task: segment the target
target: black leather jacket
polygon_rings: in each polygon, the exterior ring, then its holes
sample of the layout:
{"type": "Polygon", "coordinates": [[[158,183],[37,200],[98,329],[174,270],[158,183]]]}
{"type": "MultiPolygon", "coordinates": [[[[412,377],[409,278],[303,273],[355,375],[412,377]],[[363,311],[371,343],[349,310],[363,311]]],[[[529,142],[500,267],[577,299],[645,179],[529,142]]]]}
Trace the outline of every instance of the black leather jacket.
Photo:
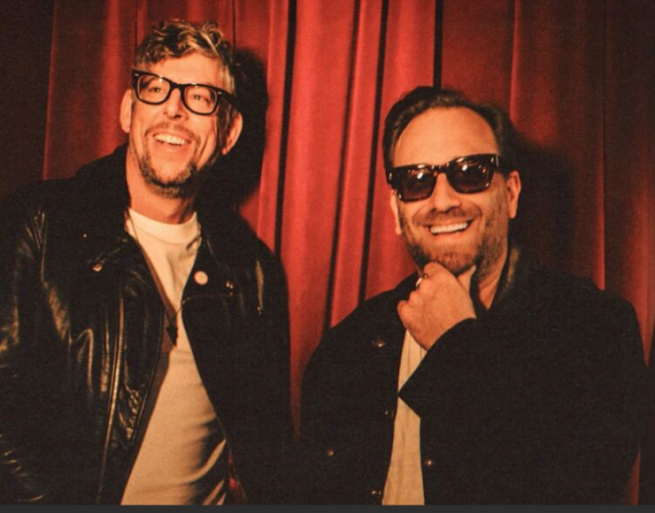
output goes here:
{"type": "MultiPolygon", "coordinates": [[[[163,306],[148,267],[138,247],[124,229],[124,212],[129,200],[125,178],[125,147],[81,169],[74,179],[44,182],[24,190],[2,206],[0,221],[0,502],[80,503],[119,503],[136,454],[135,446],[159,353],[164,319],[163,306]]],[[[183,317],[201,377],[225,431],[242,487],[250,503],[283,501],[285,457],[292,435],[289,407],[289,360],[286,294],[282,274],[267,249],[236,214],[214,208],[208,198],[199,197],[197,208],[203,239],[183,297],[183,317]],[[195,282],[192,277],[200,269],[210,277],[204,286],[195,282]]]]}

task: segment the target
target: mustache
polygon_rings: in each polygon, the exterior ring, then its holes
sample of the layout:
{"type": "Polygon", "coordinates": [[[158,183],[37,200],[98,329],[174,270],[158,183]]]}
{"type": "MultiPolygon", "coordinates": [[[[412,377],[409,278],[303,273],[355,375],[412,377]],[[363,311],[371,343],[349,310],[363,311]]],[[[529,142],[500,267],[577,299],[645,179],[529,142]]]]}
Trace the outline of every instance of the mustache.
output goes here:
{"type": "Polygon", "coordinates": [[[463,218],[474,217],[474,213],[460,207],[456,207],[445,212],[440,212],[436,209],[432,209],[422,216],[420,220],[422,222],[428,222],[432,223],[437,222],[446,222],[451,220],[455,220],[459,221],[463,218]]]}
{"type": "Polygon", "coordinates": [[[153,132],[159,130],[164,130],[181,133],[185,135],[195,143],[199,145],[200,139],[194,132],[182,125],[176,123],[166,122],[161,122],[154,125],[146,130],[146,135],[149,135],[153,132]]]}

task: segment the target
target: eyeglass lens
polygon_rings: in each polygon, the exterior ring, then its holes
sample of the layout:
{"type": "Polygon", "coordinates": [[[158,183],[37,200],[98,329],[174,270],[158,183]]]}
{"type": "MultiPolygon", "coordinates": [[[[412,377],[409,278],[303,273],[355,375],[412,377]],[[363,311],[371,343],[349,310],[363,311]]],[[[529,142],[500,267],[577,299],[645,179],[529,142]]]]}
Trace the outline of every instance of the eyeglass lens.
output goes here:
{"type": "Polygon", "coordinates": [[[139,77],[137,84],[137,95],[140,100],[152,104],[159,104],[165,102],[170,96],[172,89],[176,88],[181,89],[183,102],[186,107],[194,113],[203,114],[209,114],[213,112],[219,99],[219,95],[213,90],[208,87],[202,85],[188,84],[177,84],[160,77],[148,75],[143,75],[139,77]]]}

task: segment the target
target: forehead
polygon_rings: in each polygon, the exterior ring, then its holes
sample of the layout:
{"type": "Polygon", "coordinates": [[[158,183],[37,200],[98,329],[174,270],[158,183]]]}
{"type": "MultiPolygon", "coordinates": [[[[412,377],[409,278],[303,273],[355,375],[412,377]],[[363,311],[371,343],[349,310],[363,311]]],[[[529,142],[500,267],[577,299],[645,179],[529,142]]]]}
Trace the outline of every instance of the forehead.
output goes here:
{"type": "Polygon", "coordinates": [[[202,83],[212,85],[219,87],[224,87],[225,73],[225,67],[219,59],[214,59],[198,53],[191,53],[179,58],[167,58],[152,65],[148,66],[148,71],[165,77],[179,83],[202,83]]]}
{"type": "Polygon", "coordinates": [[[393,165],[397,166],[418,163],[441,164],[458,157],[468,155],[482,153],[498,153],[498,147],[492,130],[488,123],[479,115],[470,109],[462,107],[449,108],[440,107],[430,109],[413,119],[407,126],[398,139],[393,154],[393,165]]]}

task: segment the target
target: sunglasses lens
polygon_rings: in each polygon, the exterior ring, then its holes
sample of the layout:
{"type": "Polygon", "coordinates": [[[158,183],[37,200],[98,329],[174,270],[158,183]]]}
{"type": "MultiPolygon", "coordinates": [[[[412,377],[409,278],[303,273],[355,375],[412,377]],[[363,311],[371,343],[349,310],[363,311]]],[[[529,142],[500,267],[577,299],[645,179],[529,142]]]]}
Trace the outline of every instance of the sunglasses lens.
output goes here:
{"type": "Polygon", "coordinates": [[[400,199],[406,202],[422,200],[430,197],[435,189],[438,173],[445,173],[450,185],[456,192],[465,194],[481,192],[489,188],[495,171],[500,170],[508,170],[509,166],[500,156],[493,154],[478,154],[465,157],[460,157],[442,165],[418,164],[393,168],[392,172],[388,176],[389,183],[397,192],[400,199]]]}
{"type": "Polygon", "coordinates": [[[415,201],[427,198],[432,194],[436,182],[436,178],[433,172],[428,169],[410,168],[399,174],[398,185],[397,189],[400,197],[403,201],[415,201]]]}
{"type": "Polygon", "coordinates": [[[493,173],[491,166],[474,158],[467,158],[452,163],[448,173],[449,182],[457,192],[464,193],[472,193],[479,192],[488,188],[490,184],[493,173]]]}

